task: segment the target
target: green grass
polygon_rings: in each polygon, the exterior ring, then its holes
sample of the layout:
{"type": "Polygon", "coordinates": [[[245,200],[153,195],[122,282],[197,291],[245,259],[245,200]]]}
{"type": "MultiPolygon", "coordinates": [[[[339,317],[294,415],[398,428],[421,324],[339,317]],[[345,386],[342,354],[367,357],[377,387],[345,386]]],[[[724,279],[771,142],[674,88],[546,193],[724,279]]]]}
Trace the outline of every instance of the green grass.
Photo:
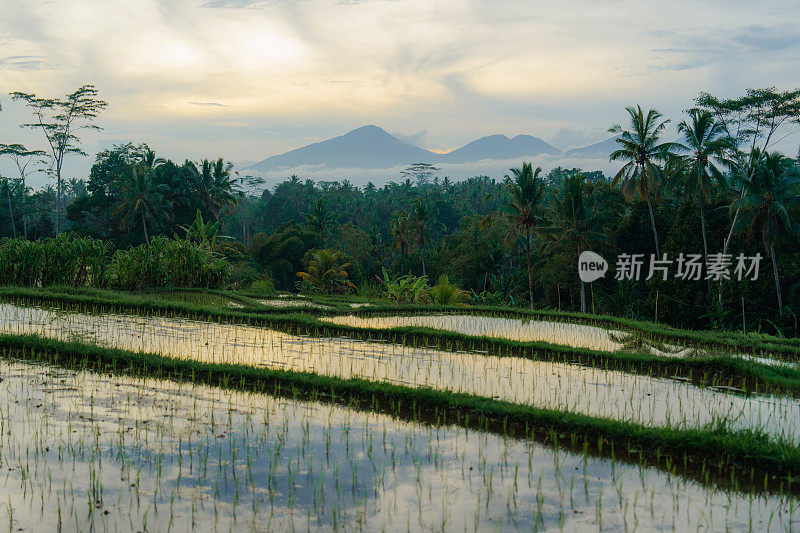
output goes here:
{"type": "Polygon", "coordinates": [[[414,422],[457,425],[519,437],[546,440],[552,445],[588,449],[593,453],[631,461],[640,461],[676,472],[679,465],[700,479],[712,476],[726,478],[737,488],[740,483],[773,490],[797,492],[800,473],[800,449],[792,444],[750,431],[733,431],[723,426],[689,429],[654,427],[579,414],[520,405],[473,395],[373,382],[361,379],[343,379],[309,373],[259,368],[243,365],[213,364],[101,347],[73,342],[68,343],[32,336],[0,335],[0,352],[5,357],[59,365],[96,372],[125,374],[200,383],[341,404],[357,409],[387,413],[414,422]]]}
{"type": "MultiPolygon", "coordinates": [[[[229,291],[212,291],[212,295],[242,298],[242,309],[195,303],[199,300],[164,297],[166,290],[135,294],[97,289],[35,289],[0,286],[0,299],[25,304],[51,304],[79,312],[129,312],[165,315],[267,327],[293,334],[334,337],[341,336],[370,341],[383,341],[415,347],[428,346],[446,350],[485,351],[489,355],[526,357],[540,360],[578,364],[657,377],[690,379],[695,385],[735,387],[749,393],[784,394],[800,398],[800,368],[764,364],[726,355],[709,355],[680,358],[643,353],[611,352],[575,348],[541,342],[525,342],[489,337],[476,337],[454,332],[421,327],[403,327],[387,329],[360,328],[323,322],[306,310],[278,309],[265,310],[262,306],[251,306],[246,298],[229,291]]],[[[176,291],[191,294],[202,291],[176,291]]]]}

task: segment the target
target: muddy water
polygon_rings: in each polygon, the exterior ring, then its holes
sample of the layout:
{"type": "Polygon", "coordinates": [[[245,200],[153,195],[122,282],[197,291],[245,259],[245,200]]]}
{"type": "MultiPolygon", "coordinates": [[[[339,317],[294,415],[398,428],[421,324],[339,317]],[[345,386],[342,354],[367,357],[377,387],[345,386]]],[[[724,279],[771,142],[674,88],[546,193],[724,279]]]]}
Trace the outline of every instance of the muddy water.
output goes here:
{"type": "Polygon", "coordinates": [[[422,347],[418,348],[341,338],[316,338],[296,336],[261,328],[169,318],[120,315],[91,315],[1,304],[0,309],[0,333],[30,333],[63,340],[76,339],[105,346],[156,353],[214,363],[232,363],[311,372],[345,378],[353,377],[474,394],[525,404],[659,426],[696,427],[722,421],[734,428],[756,429],[800,443],[800,401],[779,397],[745,397],[673,380],[653,378],[614,371],[511,357],[498,357],[472,353],[452,352],[422,347]]]}
{"type": "Polygon", "coordinates": [[[486,530],[490,529],[553,530],[677,530],[786,531],[800,526],[796,500],[782,496],[751,495],[717,490],[658,470],[557,450],[534,443],[457,428],[422,426],[379,415],[323,404],[301,402],[210,387],[82,372],[1,360],[0,365],[0,494],[0,521],[12,531],[148,530],[152,531],[305,530],[486,530]]]}

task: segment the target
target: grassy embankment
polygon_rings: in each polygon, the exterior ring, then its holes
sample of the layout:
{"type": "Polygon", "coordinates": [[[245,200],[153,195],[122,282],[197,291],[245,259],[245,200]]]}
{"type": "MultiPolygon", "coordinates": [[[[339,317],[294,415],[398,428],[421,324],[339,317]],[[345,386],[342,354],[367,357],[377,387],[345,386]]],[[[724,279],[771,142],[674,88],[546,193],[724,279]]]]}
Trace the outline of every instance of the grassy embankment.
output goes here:
{"type": "MultiPolygon", "coordinates": [[[[357,339],[389,342],[411,346],[428,346],[448,350],[482,351],[494,356],[516,356],[616,370],[650,376],[687,379],[700,386],[720,386],[736,388],[749,393],[774,393],[800,397],[800,369],[790,366],[765,364],[715,352],[689,357],[676,357],[637,352],[606,352],[539,342],[524,342],[492,337],[480,337],[423,327],[404,327],[387,329],[357,328],[320,321],[318,317],[323,312],[341,314],[354,312],[351,308],[325,311],[314,308],[283,308],[267,307],[257,302],[257,296],[220,290],[161,290],[135,294],[109,290],[62,288],[40,289],[0,287],[0,299],[25,305],[41,304],[57,306],[66,310],[91,313],[135,313],[247,324],[272,328],[289,333],[316,336],[345,336],[357,339]]],[[[789,360],[800,360],[796,339],[764,338],[752,335],[741,345],[734,343],[739,337],[731,336],[728,346],[745,353],[768,354],[789,360]]],[[[671,338],[671,342],[684,346],[692,345],[692,339],[704,339],[702,346],[710,346],[725,336],[717,332],[683,332],[688,336],[671,338]]],[[[504,317],[534,317],[529,313],[491,308],[457,308],[458,313],[466,311],[504,317]]],[[[412,312],[409,306],[376,306],[368,311],[359,310],[358,315],[393,312],[412,312]]],[[[602,316],[596,324],[592,316],[553,313],[545,316],[551,319],[580,319],[593,325],[601,325],[602,316]]],[[[448,312],[456,309],[416,307],[422,312],[448,312]]],[[[637,322],[636,326],[651,327],[650,331],[661,331],[660,326],[637,322]]]]}

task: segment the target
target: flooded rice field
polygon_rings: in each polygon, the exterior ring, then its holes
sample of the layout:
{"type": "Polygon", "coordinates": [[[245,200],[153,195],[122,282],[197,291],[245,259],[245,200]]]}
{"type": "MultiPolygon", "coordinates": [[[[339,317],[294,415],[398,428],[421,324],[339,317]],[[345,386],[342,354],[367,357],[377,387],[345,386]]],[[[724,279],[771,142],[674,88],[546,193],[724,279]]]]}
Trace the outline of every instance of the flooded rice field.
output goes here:
{"type": "Polygon", "coordinates": [[[334,324],[360,328],[388,329],[402,327],[425,327],[479,337],[489,337],[524,342],[540,342],[577,348],[612,352],[624,350],[637,351],[671,357],[685,357],[695,355],[725,355],[739,357],[765,364],[778,365],[789,364],[776,358],[761,357],[718,350],[712,351],[647,340],[631,332],[575,323],[517,318],[510,318],[474,315],[440,315],[349,316],[320,317],[320,319],[334,324]]]}
{"type": "Polygon", "coordinates": [[[351,410],[343,407],[155,379],[104,375],[0,359],[0,521],[11,531],[146,530],[150,531],[311,530],[523,530],[732,531],[786,531],[800,527],[796,498],[785,496],[720,490],[656,469],[548,447],[538,443],[458,428],[415,424],[384,415],[351,410]]]}
{"type": "Polygon", "coordinates": [[[800,442],[800,401],[792,398],[764,396],[744,396],[680,381],[579,366],[513,357],[496,357],[478,353],[454,352],[425,347],[411,347],[343,338],[321,338],[296,336],[263,328],[160,317],[66,313],[50,309],[0,304],[0,333],[28,333],[63,340],[79,340],[109,347],[156,353],[214,363],[232,363],[316,373],[343,378],[352,377],[473,394],[524,404],[658,426],[693,428],[722,423],[734,429],[753,429],[796,443],[800,442]]]}

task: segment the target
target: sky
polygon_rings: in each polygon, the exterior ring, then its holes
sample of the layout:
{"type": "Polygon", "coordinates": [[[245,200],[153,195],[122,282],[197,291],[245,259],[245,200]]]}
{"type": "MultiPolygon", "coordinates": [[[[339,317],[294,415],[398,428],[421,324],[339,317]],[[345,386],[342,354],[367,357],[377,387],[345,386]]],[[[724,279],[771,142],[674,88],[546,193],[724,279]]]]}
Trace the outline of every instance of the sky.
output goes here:
{"type": "MultiPolygon", "coordinates": [[[[29,118],[24,107],[6,96],[14,90],[59,97],[88,82],[97,86],[109,106],[98,119],[102,132],[82,132],[87,157],[73,157],[66,166],[70,177],[86,177],[96,151],[122,142],[147,142],[158,154],[178,160],[223,157],[241,166],[372,123],[420,147],[440,151],[451,150],[486,134],[526,134],[543,138],[561,149],[604,140],[609,126],[624,121],[624,107],[635,103],[658,109],[677,124],[700,90],[727,97],[742,95],[747,87],[777,86],[780,90],[800,86],[800,4],[796,0],[612,1],[397,0],[0,0],[0,143],[20,142],[42,148],[41,136],[17,127],[29,118]]],[[[778,148],[794,154],[800,135],[785,138],[778,148]]]]}

